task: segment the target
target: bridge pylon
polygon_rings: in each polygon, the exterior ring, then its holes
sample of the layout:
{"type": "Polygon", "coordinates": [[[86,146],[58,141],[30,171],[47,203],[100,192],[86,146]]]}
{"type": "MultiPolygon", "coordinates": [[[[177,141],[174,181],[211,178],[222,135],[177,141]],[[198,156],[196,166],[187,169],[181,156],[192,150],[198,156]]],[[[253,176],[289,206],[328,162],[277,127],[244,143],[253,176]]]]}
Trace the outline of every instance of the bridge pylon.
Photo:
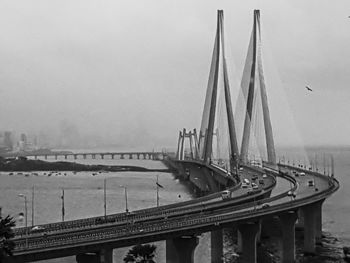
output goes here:
{"type": "Polygon", "coordinates": [[[261,41],[260,18],[260,10],[254,10],[254,22],[244,69],[241,84],[242,91],[246,106],[243,132],[240,158],[243,163],[248,163],[248,149],[251,142],[252,124],[253,126],[255,120],[253,112],[262,111],[263,117],[263,123],[265,134],[265,138],[267,153],[267,159],[269,163],[276,164],[276,157],[270,114],[268,105],[266,88],[265,83],[263,70],[261,50],[261,41]],[[261,104],[261,108],[256,108],[260,106],[261,104]]]}
{"type": "Polygon", "coordinates": [[[183,160],[189,157],[191,159],[198,159],[199,153],[197,132],[195,128],[193,131],[186,132],[186,131],[185,127],[181,133],[181,131],[179,132],[178,145],[176,156],[177,161],[178,160],[183,160]],[[186,137],[189,141],[189,152],[190,156],[186,156],[185,151],[185,141],[186,137]]]}
{"type": "Polygon", "coordinates": [[[239,153],[232,107],[228,73],[225,50],[224,27],[223,23],[224,19],[223,10],[218,10],[217,15],[217,26],[216,33],[207,89],[201,124],[199,139],[199,158],[207,163],[214,161],[233,167],[237,165],[239,153]],[[216,135],[216,140],[212,139],[216,135]]]}

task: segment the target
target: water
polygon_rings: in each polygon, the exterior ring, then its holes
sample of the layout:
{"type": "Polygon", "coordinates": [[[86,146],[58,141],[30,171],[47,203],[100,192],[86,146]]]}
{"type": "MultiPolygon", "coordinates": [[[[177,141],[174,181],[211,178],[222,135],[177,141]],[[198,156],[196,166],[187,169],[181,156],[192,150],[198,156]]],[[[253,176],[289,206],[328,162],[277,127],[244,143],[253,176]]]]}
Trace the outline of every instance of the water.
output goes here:
{"type": "MultiPolygon", "coordinates": [[[[75,174],[68,172],[61,172],[61,176],[55,173],[49,177],[40,172],[38,176],[32,175],[27,177],[23,174],[10,176],[4,172],[0,172],[0,197],[3,215],[11,214],[18,219],[18,214],[24,211],[24,199],[17,196],[24,193],[28,198],[28,223],[31,224],[31,191],[33,184],[35,188],[35,224],[59,221],[61,220],[61,202],[62,188],[65,188],[65,219],[68,220],[86,217],[104,215],[103,202],[103,182],[107,177],[107,214],[125,211],[125,202],[124,189],[120,185],[127,186],[129,211],[141,208],[156,206],[156,189],[155,185],[156,175],[159,175],[159,183],[164,186],[164,190],[160,188],[160,204],[166,204],[191,199],[191,194],[183,185],[175,181],[172,175],[167,173],[151,172],[146,173],[132,172],[103,173],[92,176],[92,172],[82,172],[75,174]]],[[[321,165],[322,153],[333,154],[335,163],[335,177],[340,181],[341,187],[332,197],[326,200],[323,206],[323,229],[328,237],[324,239],[324,248],[318,248],[319,253],[333,254],[334,259],[324,258],[308,262],[340,262],[342,246],[350,246],[350,229],[349,225],[350,207],[348,203],[350,198],[350,148],[316,148],[308,150],[309,157],[319,153],[321,165]]],[[[61,158],[57,161],[76,161],[80,163],[118,165],[137,165],[149,168],[165,168],[161,162],[146,160],[112,160],[105,156],[105,159],[67,159],[61,158]]],[[[195,252],[195,262],[210,263],[210,235],[205,232],[200,239],[200,243],[195,252]]],[[[156,262],[165,262],[165,242],[157,242],[157,253],[156,262]]],[[[114,262],[120,262],[129,248],[114,249],[114,262]]],[[[75,262],[74,257],[60,259],[56,259],[45,262],[75,262]]],[[[17,224],[21,226],[25,223],[21,221],[17,224]]],[[[53,157],[47,161],[56,161],[53,157]]]]}

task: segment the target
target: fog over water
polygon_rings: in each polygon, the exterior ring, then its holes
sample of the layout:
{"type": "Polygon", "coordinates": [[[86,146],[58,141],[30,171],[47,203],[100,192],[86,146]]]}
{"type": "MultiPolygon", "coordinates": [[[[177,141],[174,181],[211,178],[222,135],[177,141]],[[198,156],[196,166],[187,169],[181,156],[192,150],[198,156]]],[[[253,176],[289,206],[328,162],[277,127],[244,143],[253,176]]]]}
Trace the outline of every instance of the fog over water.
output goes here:
{"type": "Polygon", "coordinates": [[[263,57],[267,81],[270,75],[272,85],[267,86],[273,124],[277,144],[292,144],[300,140],[305,144],[349,144],[350,125],[348,121],[350,92],[347,87],[350,80],[350,21],[349,16],[350,2],[345,0],[334,1],[322,0],[243,1],[239,2],[227,1],[127,1],[65,0],[11,1],[0,1],[0,91],[1,101],[0,108],[1,130],[8,130],[18,133],[37,134],[54,145],[66,146],[72,144],[92,146],[105,145],[145,149],[176,146],[177,131],[183,127],[198,128],[203,107],[216,26],[216,9],[224,9],[225,25],[232,91],[236,89],[242,71],[252,25],[253,8],[260,8],[263,31],[263,46],[268,54],[263,57]],[[295,118],[295,128],[290,129],[290,118],[295,118]],[[304,86],[309,85],[314,91],[309,93],[304,86]],[[279,95],[283,93],[287,100],[279,95]]]}

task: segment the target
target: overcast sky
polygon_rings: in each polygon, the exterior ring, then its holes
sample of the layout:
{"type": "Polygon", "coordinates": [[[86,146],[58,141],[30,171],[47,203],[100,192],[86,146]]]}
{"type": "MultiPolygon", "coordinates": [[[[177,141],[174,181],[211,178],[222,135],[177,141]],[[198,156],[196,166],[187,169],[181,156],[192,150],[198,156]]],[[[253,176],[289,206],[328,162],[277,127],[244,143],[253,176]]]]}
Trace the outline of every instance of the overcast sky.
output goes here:
{"type": "MultiPolygon", "coordinates": [[[[346,0],[292,0],[236,1],[150,0],[144,1],[40,0],[6,1],[0,0],[0,129],[21,132],[36,132],[55,129],[63,122],[74,123],[82,134],[96,134],[114,143],[127,142],[136,145],[146,140],[145,145],[157,148],[176,145],[178,130],[184,128],[199,128],[208,77],[216,25],[216,9],[224,9],[226,34],[229,46],[231,71],[241,75],[250,35],[254,8],[260,8],[263,31],[263,44],[269,52],[271,63],[264,65],[265,69],[269,66],[275,67],[281,87],[267,86],[268,95],[273,98],[275,89],[282,88],[285,92],[300,135],[305,144],[350,144],[350,1],[346,0]],[[304,85],[308,85],[315,91],[307,92],[304,85]]],[[[273,125],[287,126],[278,121],[283,114],[275,112],[287,105],[281,100],[271,99],[273,125]]],[[[273,127],[277,132],[283,129],[273,127]]]]}

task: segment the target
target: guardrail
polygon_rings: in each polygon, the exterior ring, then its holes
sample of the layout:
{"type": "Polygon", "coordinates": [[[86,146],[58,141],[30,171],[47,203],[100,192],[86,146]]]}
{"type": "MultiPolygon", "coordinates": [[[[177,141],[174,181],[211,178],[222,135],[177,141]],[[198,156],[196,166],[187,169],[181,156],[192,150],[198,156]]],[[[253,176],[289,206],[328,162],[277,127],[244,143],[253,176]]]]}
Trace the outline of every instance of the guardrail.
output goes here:
{"type": "MultiPolygon", "coordinates": [[[[165,234],[181,230],[181,231],[197,229],[207,226],[216,226],[220,224],[230,223],[234,221],[242,221],[242,220],[258,218],[290,210],[297,209],[302,206],[324,199],[339,188],[339,182],[336,179],[330,180],[331,187],[310,197],[306,197],[285,203],[272,206],[268,208],[237,212],[228,209],[212,212],[215,214],[198,214],[187,217],[176,218],[143,224],[137,224],[124,227],[110,227],[103,230],[95,229],[79,233],[68,233],[64,235],[58,236],[59,234],[48,237],[48,239],[38,239],[29,241],[29,250],[34,250],[40,248],[47,248],[68,245],[76,246],[82,243],[86,244],[99,242],[102,240],[105,242],[117,239],[119,240],[136,238],[141,235],[142,236],[155,234],[165,234]]],[[[24,239],[18,244],[20,248],[25,246],[25,242],[24,239]]],[[[241,208],[250,208],[247,204],[239,206],[241,208]]]]}
{"type": "MultiPolygon", "coordinates": [[[[273,182],[265,187],[262,192],[254,195],[248,195],[238,196],[225,201],[220,200],[205,204],[202,202],[221,197],[221,193],[219,192],[203,198],[199,198],[185,202],[179,203],[174,206],[170,205],[139,210],[129,213],[124,213],[90,218],[49,224],[41,225],[45,230],[45,234],[60,231],[68,231],[72,229],[76,230],[96,227],[97,228],[103,228],[105,223],[106,224],[122,225],[132,221],[133,222],[151,220],[167,217],[179,216],[179,215],[196,213],[200,211],[216,209],[220,207],[228,206],[233,207],[238,202],[243,202],[253,198],[257,198],[272,190],[276,183],[275,177],[272,177],[273,182]]],[[[26,228],[16,229],[16,238],[23,238],[26,233],[26,228]]],[[[233,191],[241,186],[239,185],[229,189],[233,191]]],[[[42,235],[42,233],[34,233],[30,236],[38,235],[42,235]]]]}

